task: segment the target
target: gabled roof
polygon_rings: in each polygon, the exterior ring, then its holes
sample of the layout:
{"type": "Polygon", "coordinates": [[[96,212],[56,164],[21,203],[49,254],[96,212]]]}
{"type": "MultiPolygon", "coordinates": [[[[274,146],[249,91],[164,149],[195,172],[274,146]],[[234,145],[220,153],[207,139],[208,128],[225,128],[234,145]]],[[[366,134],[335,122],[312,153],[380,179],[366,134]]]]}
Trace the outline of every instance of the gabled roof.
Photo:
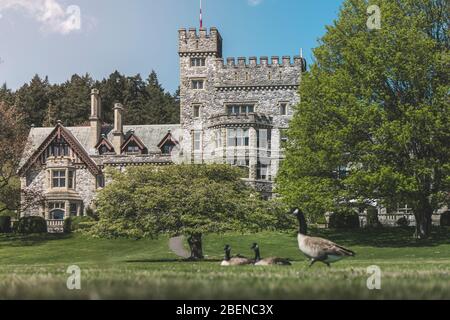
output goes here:
{"type": "Polygon", "coordinates": [[[95,149],[100,149],[98,148],[102,145],[106,145],[110,151],[113,151],[114,149],[113,145],[111,144],[105,136],[102,136],[100,140],[95,147],[95,149]]]}
{"type": "Polygon", "coordinates": [[[122,153],[131,142],[135,142],[142,151],[147,150],[148,150],[147,148],[139,138],[140,137],[136,136],[134,132],[131,132],[121,147],[121,149],[122,153]]]}
{"type": "MultiPolygon", "coordinates": [[[[18,172],[20,176],[27,171],[38,159],[44,151],[48,148],[55,138],[59,137],[63,137],[70,147],[85,164],[89,170],[93,175],[97,175],[102,172],[88,154],[85,149],[82,145],[73,134],[60,123],[59,122],[56,126],[47,136],[34,151],[26,148],[24,154],[20,168],[18,172]],[[31,154],[28,158],[27,154],[31,154]]],[[[36,142],[34,139],[31,139],[31,145],[36,142]]]]}
{"type": "MultiPolygon", "coordinates": [[[[125,138],[125,142],[134,131],[134,133],[148,150],[149,153],[160,153],[161,149],[157,146],[161,141],[161,139],[167,135],[168,131],[171,131],[173,136],[177,137],[181,136],[181,124],[169,124],[167,125],[127,125],[123,127],[125,138]]],[[[106,134],[109,141],[113,141],[113,133],[112,135],[113,127],[105,129],[102,133],[106,134]]]]}
{"type": "MultiPolygon", "coordinates": [[[[147,149],[149,154],[160,154],[161,150],[158,146],[161,141],[161,138],[166,136],[168,131],[172,132],[173,137],[177,137],[181,136],[181,124],[170,124],[168,125],[128,125],[123,127],[126,140],[133,132],[147,149]]],[[[31,158],[37,154],[42,149],[43,145],[49,143],[50,136],[54,136],[56,127],[39,127],[37,128],[31,128],[29,135],[19,167],[21,173],[29,169],[29,162],[34,163],[31,158]]],[[[102,163],[101,157],[98,157],[98,153],[95,147],[90,145],[90,136],[91,130],[89,126],[81,126],[79,127],[63,127],[67,136],[72,136],[72,138],[84,153],[90,156],[92,161],[102,163]]],[[[105,135],[108,142],[112,141],[113,136],[112,132],[114,128],[110,125],[103,125],[101,133],[105,135]]],[[[43,150],[47,149],[44,146],[43,150]]]]}
{"type": "Polygon", "coordinates": [[[172,142],[173,144],[177,145],[179,144],[177,140],[173,137],[171,131],[169,131],[166,135],[161,141],[158,145],[159,150],[160,149],[168,142],[172,142]]]}

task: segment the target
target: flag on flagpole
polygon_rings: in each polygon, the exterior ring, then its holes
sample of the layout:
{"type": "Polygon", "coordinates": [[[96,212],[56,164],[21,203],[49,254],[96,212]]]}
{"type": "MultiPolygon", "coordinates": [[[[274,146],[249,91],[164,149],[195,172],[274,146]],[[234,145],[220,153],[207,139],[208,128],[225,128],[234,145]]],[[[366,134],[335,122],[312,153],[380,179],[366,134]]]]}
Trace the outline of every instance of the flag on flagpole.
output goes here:
{"type": "Polygon", "coordinates": [[[200,28],[203,28],[202,13],[202,0],[200,0],[200,28]]]}

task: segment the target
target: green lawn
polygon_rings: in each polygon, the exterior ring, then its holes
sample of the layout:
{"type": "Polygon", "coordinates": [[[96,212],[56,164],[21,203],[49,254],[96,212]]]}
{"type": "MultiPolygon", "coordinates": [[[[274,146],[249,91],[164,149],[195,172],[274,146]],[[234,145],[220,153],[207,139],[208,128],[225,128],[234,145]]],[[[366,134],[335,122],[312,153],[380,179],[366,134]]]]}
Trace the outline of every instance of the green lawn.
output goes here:
{"type": "Polygon", "coordinates": [[[181,261],[168,250],[168,238],[153,240],[108,240],[92,239],[82,235],[58,236],[53,235],[20,237],[16,236],[0,236],[0,299],[184,299],[387,299],[450,299],[450,229],[434,229],[433,240],[423,243],[415,243],[411,238],[412,230],[386,229],[376,231],[366,230],[348,232],[327,230],[313,230],[312,233],[329,238],[356,251],[357,257],[334,264],[331,269],[319,264],[311,268],[297,250],[295,234],[264,233],[255,235],[210,235],[205,238],[205,252],[208,261],[194,263],[181,261]],[[274,255],[293,259],[293,267],[256,267],[252,266],[228,268],[219,267],[223,246],[227,243],[232,245],[234,254],[240,253],[251,257],[249,246],[255,241],[259,242],[263,257],[274,255]],[[66,288],[67,268],[71,265],[78,265],[82,271],[82,291],[70,291],[66,288]],[[368,276],[366,270],[369,265],[378,265],[382,270],[382,289],[374,291],[367,290],[366,283],[368,276]]]}

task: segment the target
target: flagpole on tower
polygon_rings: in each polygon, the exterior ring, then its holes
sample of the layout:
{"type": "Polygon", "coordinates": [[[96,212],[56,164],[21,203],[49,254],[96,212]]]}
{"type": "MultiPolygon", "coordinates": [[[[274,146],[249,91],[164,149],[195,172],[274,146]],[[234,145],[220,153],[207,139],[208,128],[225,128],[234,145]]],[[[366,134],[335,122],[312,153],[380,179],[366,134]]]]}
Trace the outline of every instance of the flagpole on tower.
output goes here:
{"type": "Polygon", "coordinates": [[[203,27],[202,14],[202,0],[200,0],[200,29],[204,28],[203,27]]]}

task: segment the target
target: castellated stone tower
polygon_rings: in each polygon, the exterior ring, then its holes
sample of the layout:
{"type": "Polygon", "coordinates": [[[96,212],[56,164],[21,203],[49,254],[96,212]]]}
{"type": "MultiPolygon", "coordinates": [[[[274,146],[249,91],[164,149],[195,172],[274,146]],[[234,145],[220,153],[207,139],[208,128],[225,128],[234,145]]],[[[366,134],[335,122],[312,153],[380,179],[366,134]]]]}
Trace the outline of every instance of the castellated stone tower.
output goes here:
{"type": "Polygon", "coordinates": [[[284,138],[284,130],[288,128],[294,106],[300,101],[298,91],[302,72],[306,67],[305,61],[300,57],[266,57],[234,58],[222,59],[222,37],[216,28],[198,30],[192,29],[179,29],[180,85],[182,142],[180,141],[184,161],[192,163],[227,163],[248,168],[248,182],[255,186],[268,197],[272,195],[273,182],[283,158],[282,145],[284,138]]]}

